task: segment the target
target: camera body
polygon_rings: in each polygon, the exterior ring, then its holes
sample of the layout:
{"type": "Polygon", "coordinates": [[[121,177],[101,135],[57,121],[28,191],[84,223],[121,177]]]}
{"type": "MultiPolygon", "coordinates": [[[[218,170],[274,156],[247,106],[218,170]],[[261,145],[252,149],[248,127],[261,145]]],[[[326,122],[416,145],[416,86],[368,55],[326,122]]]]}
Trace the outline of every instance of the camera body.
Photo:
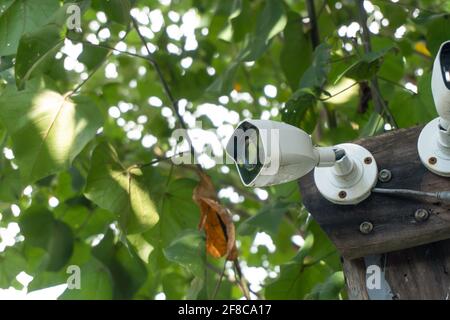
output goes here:
{"type": "Polygon", "coordinates": [[[432,93],[436,109],[440,117],[440,126],[447,131],[449,129],[450,121],[450,40],[441,44],[441,46],[435,59],[433,65],[431,84],[432,93]]]}
{"type": "Polygon", "coordinates": [[[431,82],[431,86],[433,98],[439,117],[429,122],[422,130],[418,140],[418,150],[419,156],[423,165],[436,174],[443,176],[450,176],[450,40],[442,43],[434,62],[431,82]]]}
{"type": "Polygon", "coordinates": [[[294,180],[305,175],[318,165],[323,166],[333,165],[335,160],[335,154],[332,148],[317,148],[313,147],[311,138],[307,133],[295,127],[285,123],[266,120],[244,120],[237,127],[226,146],[226,152],[235,161],[241,180],[245,186],[260,187],[278,184],[294,180]]]}

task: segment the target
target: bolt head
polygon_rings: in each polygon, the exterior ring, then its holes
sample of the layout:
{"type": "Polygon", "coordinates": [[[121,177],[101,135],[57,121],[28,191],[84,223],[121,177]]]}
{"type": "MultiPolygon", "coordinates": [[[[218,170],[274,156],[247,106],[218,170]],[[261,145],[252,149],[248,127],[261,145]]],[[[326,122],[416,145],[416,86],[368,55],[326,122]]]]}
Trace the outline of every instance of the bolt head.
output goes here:
{"type": "Polygon", "coordinates": [[[387,182],[391,180],[392,176],[392,174],[390,170],[386,169],[383,169],[379,172],[378,177],[379,181],[383,182],[387,182]]]}
{"type": "Polygon", "coordinates": [[[414,217],[417,222],[421,222],[425,221],[429,218],[429,214],[428,210],[421,208],[420,208],[415,211],[414,217]]]}
{"type": "Polygon", "coordinates": [[[373,229],[373,224],[371,222],[365,221],[361,223],[359,229],[361,233],[365,234],[369,234],[373,229]]]}
{"type": "Polygon", "coordinates": [[[428,159],[428,163],[431,165],[433,165],[437,163],[437,158],[435,157],[431,157],[428,159]]]}
{"type": "Polygon", "coordinates": [[[346,198],[347,194],[346,191],[343,190],[338,193],[339,198],[343,199],[346,198]]]}
{"type": "Polygon", "coordinates": [[[364,163],[367,164],[371,164],[372,162],[372,158],[371,157],[368,157],[364,158],[364,163]]]}

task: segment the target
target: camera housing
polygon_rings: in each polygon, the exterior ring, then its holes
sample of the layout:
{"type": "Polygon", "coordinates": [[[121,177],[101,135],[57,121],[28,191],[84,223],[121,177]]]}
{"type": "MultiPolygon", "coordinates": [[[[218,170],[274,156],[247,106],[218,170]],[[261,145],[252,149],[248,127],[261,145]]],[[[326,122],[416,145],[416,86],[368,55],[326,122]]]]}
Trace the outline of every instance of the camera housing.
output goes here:
{"type": "Polygon", "coordinates": [[[343,144],[331,147],[315,147],[309,134],[295,127],[285,123],[267,120],[244,120],[236,128],[226,146],[226,151],[236,164],[240,178],[245,186],[256,187],[263,187],[288,182],[299,178],[305,175],[315,168],[314,177],[319,192],[330,201],[339,204],[356,204],[367,198],[377,179],[377,167],[372,155],[364,148],[355,144],[343,144]]]}
{"type": "Polygon", "coordinates": [[[431,82],[431,86],[433,98],[439,117],[429,122],[421,131],[418,141],[418,151],[421,161],[428,169],[436,174],[447,177],[450,176],[450,40],[442,43],[434,62],[431,82]]]}

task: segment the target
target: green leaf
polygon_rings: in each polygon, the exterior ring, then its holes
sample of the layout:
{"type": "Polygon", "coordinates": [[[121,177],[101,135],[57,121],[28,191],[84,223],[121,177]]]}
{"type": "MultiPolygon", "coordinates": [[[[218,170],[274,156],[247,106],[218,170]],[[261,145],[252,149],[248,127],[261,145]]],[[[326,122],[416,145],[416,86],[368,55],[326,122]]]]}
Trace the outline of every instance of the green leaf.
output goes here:
{"type": "Polygon", "coordinates": [[[143,234],[135,234],[131,235],[128,235],[127,238],[128,243],[132,245],[135,248],[136,252],[143,262],[148,263],[149,261],[149,257],[154,248],[142,235],[143,234]]]}
{"type": "Polygon", "coordinates": [[[267,0],[264,9],[258,17],[256,29],[246,40],[245,48],[241,51],[237,57],[215,80],[207,89],[207,92],[218,94],[224,93],[228,94],[231,90],[233,86],[233,81],[237,70],[240,64],[245,61],[253,61],[259,58],[266,50],[272,38],[283,30],[286,24],[287,20],[282,2],[277,0],[267,0]]]}
{"type": "Polygon", "coordinates": [[[267,232],[272,235],[276,235],[277,234],[282,220],[289,206],[289,203],[282,202],[278,202],[273,204],[269,204],[261,208],[261,210],[255,215],[242,222],[239,226],[238,230],[240,235],[245,235],[253,233],[256,230],[267,232]]]}
{"type": "Polygon", "coordinates": [[[153,202],[144,183],[143,174],[141,170],[137,167],[126,169],[121,163],[115,150],[108,143],[101,143],[95,149],[92,155],[91,164],[88,174],[86,188],[84,193],[86,197],[95,203],[100,207],[115,213],[118,217],[121,228],[126,234],[130,234],[142,232],[154,226],[158,222],[159,217],[153,202]]]}
{"type": "Polygon", "coordinates": [[[62,268],[70,258],[72,254],[73,250],[74,242],[74,237],[72,231],[68,225],[60,221],[56,220],[53,223],[51,236],[47,245],[47,249],[49,256],[47,262],[47,270],[52,271],[56,271],[62,268]]]}
{"type": "Polygon", "coordinates": [[[256,20],[254,16],[254,10],[251,3],[247,1],[238,0],[234,0],[233,12],[229,16],[229,21],[233,29],[232,40],[236,43],[240,42],[245,39],[245,36],[251,31],[254,24],[254,20],[256,20]]]}
{"type": "Polygon", "coordinates": [[[315,286],[312,291],[308,296],[309,299],[329,300],[334,299],[339,299],[339,295],[343,288],[345,284],[345,280],[344,275],[342,271],[338,271],[329,276],[324,283],[320,283],[315,286]]]}
{"type": "MultiPolygon", "coordinates": [[[[109,270],[99,261],[91,256],[88,262],[80,266],[80,289],[75,288],[71,289],[67,288],[58,299],[61,300],[109,300],[113,298],[113,281],[109,270]]],[[[69,277],[70,273],[66,276],[69,277]]]]}
{"type": "Polygon", "coordinates": [[[93,253],[95,257],[108,267],[114,281],[114,299],[131,299],[134,295],[144,283],[147,276],[146,266],[131,246],[126,247],[122,242],[115,243],[114,238],[114,234],[110,228],[100,243],[100,244],[93,248],[93,253]]]}
{"type": "Polygon", "coordinates": [[[367,53],[349,67],[336,78],[335,84],[339,82],[343,77],[351,78],[357,81],[361,81],[368,80],[376,74],[380,68],[382,63],[382,59],[384,55],[394,48],[394,46],[390,46],[381,50],[373,52],[367,53]]]}
{"type": "Polygon", "coordinates": [[[27,243],[33,246],[41,248],[46,249],[49,241],[50,235],[52,231],[52,227],[54,220],[52,213],[44,207],[40,206],[32,206],[22,213],[20,217],[20,225],[21,231],[25,238],[27,243]]]}
{"type": "Polygon", "coordinates": [[[281,110],[282,116],[282,121],[302,129],[310,134],[314,129],[317,122],[317,116],[315,108],[316,104],[316,98],[312,91],[308,89],[298,89],[293,95],[286,103],[285,107],[281,110]]]}
{"type": "Polygon", "coordinates": [[[98,3],[94,5],[98,5],[100,10],[104,11],[109,19],[120,24],[127,25],[130,21],[130,13],[131,5],[130,0],[93,0],[98,3]]]}
{"type": "Polygon", "coordinates": [[[33,275],[33,280],[29,284],[27,288],[28,292],[32,292],[38,290],[44,289],[58,285],[66,283],[68,276],[65,272],[65,270],[61,270],[57,272],[42,271],[38,273],[33,275]]]}
{"type": "Polygon", "coordinates": [[[287,19],[284,10],[283,2],[278,0],[266,0],[264,9],[258,17],[256,29],[249,39],[246,47],[240,54],[240,61],[253,61],[259,58],[264,53],[268,46],[271,39],[283,30],[287,22],[287,19]]]}
{"type": "Polygon", "coordinates": [[[109,225],[114,222],[114,214],[106,210],[98,208],[89,214],[91,215],[87,221],[81,228],[78,232],[78,235],[83,238],[87,238],[91,236],[104,233],[109,225]]]}
{"type": "Polygon", "coordinates": [[[374,2],[379,6],[383,15],[389,22],[389,27],[394,30],[404,24],[408,17],[408,9],[401,5],[394,3],[392,3],[378,0],[374,2]]]}
{"type": "Polygon", "coordinates": [[[362,129],[361,128],[360,137],[364,137],[373,136],[379,133],[383,132],[384,126],[385,123],[383,118],[380,114],[376,112],[372,112],[369,119],[362,129]]]}
{"type": "Polygon", "coordinates": [[[155,228],[146,233],[145,236],[152,245],[158,246],[162,249],[168,247],[181,232],[188,229],[194,229],[197,227],[199,216],[199,210],[192,200],[193,190],[197,186],[197,181],[191,179],[183,178],[175,180],[170,183],[162,201],[162,210],[161,219],[155,228]]]}
{"type": "Polygon", "coordinates": [[[103,63],[107,56],[109,52],[109,49],[107,49],[95,46],[94,45],[84,44],[83,46],[83,50],[79,57],[78,58],[79,62],[83,63],[90,70],[92,70],[96,68],[103,63]]]}
{"type": "Polygon", "coordinates": [[[46,270],[52,271],[56,271],[63,267],[71,257],[73,251],[74,241],[72,230],[63,222],[55,220],[51,212],[44,207],[38,206],[33,206],[22,213],[20,220],[20,226],[27,243],[46,250],[47,254],[44,263],[46,270]]]}
{"type": "Polygon", "coordinates": [[[0,57],[0,72],[4,72],[4,71],[9,69],[13,67],[14,65],[14,60],[15,56],[13,55],[8,56],[0,57]]]}
{"type": "Polygon", "coordinates": [[[188,300],[198,299],[197,298],[204,287],[204,276],[201,277],[196,277],[192,280],[187,293],[186,298],[188,300]]]}
{"type": "Polygon", "coordinates": [[[0,200],[8,203],[12,203],[17,201],[21,195],[22,191],[22,185],[20,180],[20,176],[18,170],[14,170],[9,163],[5,162],[3,166],[0,165],[0,200]]]}
{"type": "Polygon", "coordinates": [[[426,11],[420,11],[419,15],[411,20],[418,25],[423,25],[428,23],[434,20],[442,17],[448,14],[446,13],[437,13],[426,11]]]}
{"type": "Polygon", "coordinates": [[[14,248],[7,248],[4,252],[0,253],[0,288],[8,288],[12,283],[20,272],[25,270],[26,266],[26,260],[20,252],[14,248]]]}
{"type": "Polygon", "coordinates": [[[186,277],[181,274],[177,272],[170,272],[162,276],[162,289],[166,296],[166,299],[173,300],[180,300],[184,298],[187,287],[189,283],[186,277]]]}
{"type": "Polygon", "coordinates": [[[322,88],[327,79],[327,76],[330,69],[329,63],[331,55],[330,54],[331,48],[327,43],[322,43],[315,49],[314,54],[313,60],[311,65],[305,72],[302,77],[300,81],[300,88],[322,88]]]}
{"type": "Polygon", "coordinates": [[[298,14],[292,11],[287,13],[287,23],[283,33],[284,35],[284,42],[280,56],[280,64],[283,71],[290,86],[293,91],[297,90],[300,82],[301,77],[305,71],[311,65],[312,53],[311,42],[309,41],[308,36],[304,33],[303,28],[302,17],[298,14]]]}
{"type": "MultiPolygon", "coordinates": [[[[76,230],[82,226],[86,221],[90,213],[86,207],[78,205],[74,205],[76,206],[72,206],[62,209],[59,216],[58,214],[57,217],[58,218],[65,223],[69,225],[72,229],[76,230]]],[[[56,209],[59,211],[59,208],[56,209]]]]}
{"type": "Polygon", "coordinates": [[[280,273],[279,277],[267,285],[265,291],[265,297],[268,299],[303,299],[312,289],[318,280],[324,281],[326,276],[324,268],[319,264],[307,267],[304,266],[304,260],[313,246],[314,238],[312,234],[305,239],[305,243],[294,258],[287,263],[280,266],[280,273]]]}
{"type": "Polygon", "coordinates": [[[57,184],[55,187],[55,195],[60,201],[65,201],[77,195],[77,190],[74,190],[73,182],[71,173],[66,171],[62,172],[58,174],[57,184]]]}
{"type": "Polygon", "coordinates": [[[204,276],[204,261],[202,258],[205,252],[205,242],[200,232],[190,230],[180,234],[164,251],[165,257],[169,260],[177,263],[183,266],[195,276],[200,278],[204,276]]]}
{"type": "Polygon", "coordinates": [[[287,263],[281,265],[279,277],[267,285],[265,291],[267,299],[305,299],[317,296],[317,298],[320,296],[319,289],[324,289],[321,298],[326,299],[336,298],[336,288],[340,291],[343,286],[338,275],[333,277],[319,288],[316,283],[321,283],[326,281],[333,269],[328,266],[324,259],[330,257],[330,252],[336,252],[334,245],[330,242],[325,234],[313,220],[309,228],[309,234],[306,238],[304,243],[295,257],[287,263]]]}
{"type": "Polygon", "coordinates": [[[325,280],[328,274],[328,271],[326,267],[320,264],[303,268],[302,266],[296,263],[288,263],[280,267],[280,278],[266,287],[266,299],[281,299],[286,300],[303,299],[308,298],[308,294],[312,291],[317,282],[321,282],[325,280]]]}
{"type": "Polygon", "coordinates": [[[231,92],[233,88],[233,83],[236,72],[239,66],[239,62],[232,62],[229,66],[220,76],[216,78],[212,84],[207,88],[207,92],[216,93],[216,94],[227,93],[231,92]]]}
{"type": "Polygon", "coordinates": [[[216,13],[221,12],[227,15],[227,23],[225,28],[218,34],[218,38],[225,41],[231,41],[233,37],[233,33],[234,33],[232,21],[241,14],[242,10],[242,0],[233,0],[231,1],[221,2],[220,4],[221,8],[217,8],[216,13]]]}
{"type": "MultiPolygon", "coordinates": [[[[29,292],[67,283],[69,275],[67,272],[67,268],[62,268],[58,271],[44,271],[45,264],[48,258],[48,254],[43,249],[32,247],[26,245],[24,251],[27,259],[29,263],[29,265],[25,272],[33,276],[33,280],[29,284],[27,288],[29,292]]],[[[88,262],[92,258],[90,245],[83,242],[77,241],[74,245],[73,253],[70,259],[65,266],[68,267],[72,265],[81,266],[88,262]]]]}
{"type": "Polygon", "coordinates": [[[377,74],[379,78],[389,79],[391,81],[400,82],[404,75],[405,71],[404,69],[405,65],[404,57],[400,54],[388,54],[383,57],[383,62],[377,74]]]}
{"type": "Polygon", "coordinates": [[[403,91],[399,91],[390,102],[389,106],[394,117],[399,127],[409,127],[413,125],[422,124],[434,119],[437,115],[432,96],[430,82],[431,84],[431,74],[426,74],[419,79],[418,86],[418,94],[414,94],[403,91]]]}
{"type": "Polygon", "coordinates": [[[16,0],[4,0],[0,7],[0,17],[6,13],[8,9],[15,1],[16,0]]]}
{"type": "Polygon", "coordinates": [[[440,15],[436,15],[430,18],[429,22],[426,25],[426,34],[427,46],[432,56],[436,55],[442,43],[450,39],[450,14],[442,14],[440,15]]]}
{"type": "Polygon", "coordinates": [[[336,271],[342,268],[340,260],[339,255],[335,246],[331,241],[326,233],[322,229],[319,225],[315,220],[309,219],[308,232],[312,233],[314,237],[314,244],[312,248],[308,253],[308,257],[305,261],[305,264],[313,264],[318,262],[325,263],[331,268],[336,271]]]}
{"type": "Polygon", "coordinates": [[[16,84],[19,89],[24,88],[25,82],[31,77],[33,73],[36,73],[51,61],[57,51],[62,46],[64,38],[60,31],[60,27],[54,24],[49,24],[34,32],[24,34],[20,40],[16,57],[15,70],[16,84]]]}
{"type": "Polygon", "coordinates": [[[77,96],[73,97],[69,95],[63,96],[53,91],[45,90],[28,89],[23,91],[9,90],[0,96],[0,118],[11,136],[13,143],[13,148],[19,167],[23,182],[30,183],[69,167],[73,160],[90,140],[95,136],[97,130],[103,122],[102,115],[88,97],[77,96]]]}
{"type": "Polygon", "coordinates": [[[16,52],[22,34],[26,32],[31,32],[38,29],[50,20],[50,18],[59,7],[59,0],[42,0],[38,1],[32,0],[16,0],[7,2],[6,7],[0,17],[0,56],[10,55],[16,52]]]}

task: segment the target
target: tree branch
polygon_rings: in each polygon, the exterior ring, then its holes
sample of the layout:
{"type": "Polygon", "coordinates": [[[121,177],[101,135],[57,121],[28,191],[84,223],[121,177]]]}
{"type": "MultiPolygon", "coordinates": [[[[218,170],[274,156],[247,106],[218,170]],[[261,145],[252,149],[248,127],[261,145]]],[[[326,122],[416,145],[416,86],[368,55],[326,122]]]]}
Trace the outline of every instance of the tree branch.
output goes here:
{"type": "Polygon", "coordinates": [[[104,59],[106,60],[102,62],[95,68],[89,73],[88,77],[78,84],[67,96],[69,97],[75,94],[90,80],[93,76],[103,65],[107,59],[104,59]]]}
{"type": "Polygon", "coordinates": [[[156,164],[163,161],[171,160],[174,158],[184,154],[186,152],[180,152],[171,156],[161,157],[159,157],[149,162],[140,164],[135,164],[129,167],[128,170],[130,170],[136,168],[142,168],[156,164]]]}
{"type": "Polygon", "coordinates": [[[148,61],[148,57],[144,56],[134,53],[128,51],[122,50],[103,44],[95,44],[85,40],[81,40],[71,39],[72,42],[75,42],[82,43],[82,44],[94,47],[105,49],[118,52],[132,57],[136,57],[148,61]]]}
{"type": "MultiPolygon", "coordinates": [[[[222,270],[221,270],[212,264],[211,263],[207,263],[206,265],[208,269],[209,269],[215,273],[220,277],[222,273],[222,270]]],[[[223,277],[225,278],[231,283],[235,285],[236,285],[242,289],[241,286],[240,282],[236,279],[235,280],[231,280],[227,277],[223,277]]],[[[253,291],[252,289],[248,288],[249,289],[247,290],[259,298],[257,299],[262,299],[261,295],[257,292],[253,291]]],[[[226,261],[225,264],[226,266],[226,261]]],[[[248,300],[250,300],[249,298],[248,300]]]]}
{"type": "MultiPolygon", "coordinates": [[[[375,111],[381,115],[385,114],[387,120],[392,126],[397,128],[398,126],[393,116],[385,102],[381,94],[378,82],[377,76],[374,76],[369,82],[373,102],[375,107],[375,111]]],[[[370,35],[367,25],[367,14],[364,8],[364,0],[358,0],[359,21],[362,28],[362,32],[361,36],[363,44],[364,50],[366,54],[372,52],[371,42],[370,35]]]]}
{"type": "Polygon", "coordinates": [[[354,83],[345,88],[338,92],[332,95],[325,98],[318,98],[318,100],[322,101],[326,101],[341,94],[342,93],[350,89],[359,83],[360,82],[354,82],[354,83]]]}
{"type": "Polygon", "coordinates": [[[226,263],[227,261],[225,259],[224,263],[223,268],[219,276],[219,278],[214,291],[212,298],[212,300],[216,300],[215,299],[220,288],[220,286],[223,280],[226,268],[226,263]]]}
{"type": "MultiPolygon", "coordinates": [[[[311,30],[311,42],[313,50],[314,51],[320,43],[320,34],[318,26],[318,15],[316,15],[314,0],[307,0],[306,2],[308,14],[310,20],[311,30]]],[[[323,107],[324,112],[321,112],[320,115],[321,119],[328,122],[330,128],[336,127],[337,122],[335,113],[330,111],[324,102],[323,107]]],[[[319,138],[322,134],[322,126],[318,124],[316,133],[319,138]]],[[[320,15],[326,4],[325,0],[319,10],[319,15],[320,15]]],[[[323,91],[326,81],[325,81],[320,85],[320,90],[323,91]]],[[[321,99],[317,99],[323,102],[328,99],[321,99]]]]}
{"type": "Polygon", "coordinates": [[[413,95],[417,95],[417,93],[407,88],[399,83],[396,82],[380,76],[378,78],[381,80],[394,85],[412,94],[413,95]]]}
{"type": "MultiPolygon", "coordinates": [[[[174,96],[165,78],[159,65],[155,59],[147,44],[147,42],[141,32],[140,32],[138,23],[135,18],[131,16],[131,20],[136,31],[139,37],[147,52],[148,56],[146,57],[149,62],[153,67],[156,72],[159,79],[163,87],[165,93],[171,104],[173,110],[176,115],[180,125],[186,132],[188,128],[179,112],[178,100],[174,96]]],[[[190,147],[193,158],[196,159],[192,141],[187,133],[186,135],[186,139],[190,147]]],[[[203,171],[201,166],[197,163],[196,165],[199,171],[203,171]]]]}
{"type": "MultiPolygon", "coordinates": [[[[86,79],[85,79],[76,86],[67,96],[69,97],[77,93],[93,76],[103,65],[108,59],[111,53],[112,52],[109,52],[105,59],[95,68],[93,69],[86,79]]],[[[125,35],[118,40],[121,41],[125,39],[129,33],[131,26],[129,25],[128,24],[127,29],[125,35]]],[[[92,44],[86,41],[80,41],[69,38],[68,39],[74,42],[88,43],[92,45],[92,44]]],[[[112,49],[114,48],[109,48],[112,49]]]]}
{"type": "Polygon", "coordinates": [[[307,0],[306,2],[308,14],[309,20],[310,18],[311,32],[311,42],[312,40],[313,51],[320,43],[320,39],[315,10],[314,0],[307,0]]]}

